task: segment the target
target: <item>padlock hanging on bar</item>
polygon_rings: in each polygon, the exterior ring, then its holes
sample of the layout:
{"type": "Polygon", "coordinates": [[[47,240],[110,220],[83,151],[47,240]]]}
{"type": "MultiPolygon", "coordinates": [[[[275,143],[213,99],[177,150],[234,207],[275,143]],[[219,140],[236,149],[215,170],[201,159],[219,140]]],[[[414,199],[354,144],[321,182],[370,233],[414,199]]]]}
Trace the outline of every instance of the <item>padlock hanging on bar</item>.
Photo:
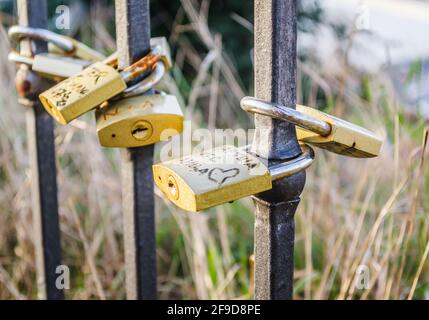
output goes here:
{"type": "Polygon", "coordinates": [[[309,146],[302,145],[302,154],[296,158],[268,168],[262,160],[247,151],[249,147],[239,148],[232,146],[226,146],[215,148],[199,154],[193,154],[189,156],[160,163],[153,166],[153,174],[155,183],[170,201],[185,211],[196,212],[272,189],[272,181],[293,175],[308,168],[312,164],[314,157],[314,152],[309,146]]]}
{"type": "Polygon", "coordinates": [[[156,143],[162,140],[166,140],[170,137],[183,132],[183,114],[176,97],[172,95],[162,94],[154,94],[152,95],[142,95],[108,102],[107,105],[96,110],[96,125],[98,138],[101,145],[105,147],[117,147],[128,148],[139,147],[156,143]]]}
{"type": "Polygon", "coordinates": [[[48,43],[49,52],[58,54],[70,56],[93,62],[103,61],[106,57],[104,55],[84,44],[72,38],[52,32],[46,29],[34,28],[16,25],[11,27],[8,32],[12,48],[16,48],[20,41],[24,39],[37,40],[44,41],[48,43]]]}
{"type": "Polygon", "coordinates": [[[115,69],[101,62],[93,64],[85,69],[77,75],[69,78],[59,83],[55,86],[42,93],[39,97],[46,110],[61,124],[65,124],[100,105],[104,102],[114,97],[127,89],[127,82],[131,82],[141,77],[146,73],[151,72],[159,61],[172,61],[166,57],[161,47],[155,46],[147,55],[130,66],[119,72],[115,69]]]}
{"type": "Polygon", "coordinates": [[[262,100],[251,97],[244,97],[240,102],[242,109],[248,112],[257,113],[292,123],[296,125],[297,139],[301,142],[310,144],[344,156],[360,158],[377,157],[382,145],[382,140],[373,133],[366,129],[338,118],[325,113],[316,109],[300,105],[296,105],[296,110],[291,108],[282,107],[274,103],[270,103],[262,100]]]}
{"type": "Polygon", "coordinates": [[[50,53],[45,53],[37,54],[33,57],[29,57],[23,56],[16,52],[11,52],[8,57],[9,61],[26,65],[33,71],[48,79],[61,80],[77,74],[83,70],[86,67],[91,64],[91,62],[84,60],[71,57],[68,57],[50,53]]]}

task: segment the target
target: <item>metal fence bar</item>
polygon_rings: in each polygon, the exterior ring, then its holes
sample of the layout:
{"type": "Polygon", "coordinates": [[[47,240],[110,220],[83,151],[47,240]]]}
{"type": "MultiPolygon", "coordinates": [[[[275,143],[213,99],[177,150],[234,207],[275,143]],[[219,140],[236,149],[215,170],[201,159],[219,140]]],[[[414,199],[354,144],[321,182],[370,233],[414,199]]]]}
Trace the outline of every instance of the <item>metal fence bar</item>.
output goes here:
{"type": "MultiPolygon", "coordinates": [[[[255,299],[291,299],[293,292],[293,274],[294,264],[293,260],[294,240],[294,214],[300,200],[300,195],[305,183],[305,171],[298,174],[273,183],[273,189],[254,198],[256,207],[255,236],[255,299]]],[[[287,106],[294,106],[296,102],[296,51],[297,29],[296,0],[255,0],[255,83],[256,97],[265,100],[275,102],[287,106]]],[[[255,121],[256,133],[253,145],[253,151],[267,160],[269,164],[274,164],[281,160],[293,158],[301,153],[296,137],[294,125],[261,115],[255,115],[255,121]]]]}
{"type": "MultiPolygon", "coordinates": [[[[30,156],[33,211],[34,236],[37,272],[38,296],[42,299],[64,299],[63,289],[58,289],[56,285],[57,274],[56,269],[61,263],[60,231],[59,224],[57,192],[56,170],[53,119],[45,112],[35,93],[33,101],[33,106],[26,111],[28,142],[30,156]]],[[[46,28],[48,23],[47,0],[17,0],[19,23],[24,26],[46,28]]],[[[35,42],[35,53],[47,52],[47,45],[43,42],[35,42]]],[[[31,49],[29,43],[22,43],[21,54],[31,54],[31,49]]],[[[41,81],[40,77],[34,81],[41,81]]]]}
{"type": "MultiPolygon", "coordinates": [[[[154,204],[154,185],[152,175],[154,145],[143,147],[123,150],[122,159],[123,207],[125,260],[126,266],[126,290],[128,299],[156,299],[156,258],[154,204]]],[[[116,14],[116,25],[117,43],[120,67],[127,66],[143,56],[150,50],[150,23],[149,0],[115,0],[116,14]]]]}

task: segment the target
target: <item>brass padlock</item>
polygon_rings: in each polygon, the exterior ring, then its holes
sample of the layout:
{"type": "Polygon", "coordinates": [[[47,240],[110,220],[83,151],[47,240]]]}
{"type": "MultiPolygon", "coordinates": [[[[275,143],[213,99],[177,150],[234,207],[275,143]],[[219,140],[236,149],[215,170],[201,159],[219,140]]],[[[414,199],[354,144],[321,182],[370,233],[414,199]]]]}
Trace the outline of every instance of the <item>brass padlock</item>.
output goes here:
{"type": "Polygon", "coordinates": [[[69,78],[57,84],[57,85],[42,93],[39,97],[46,110],[61,124],[65,124],[71,121],[124,91],[127,87],[127,82],[131,81],[152,70],[156,64],[161,58],[160,52],[155,48],[150,53],[140,60],[120,72],[110,66],[100,62],[93,64],[85,69],[77,75],[69,78]]]}
{"type": "Polygon", "coordinates": [[[300,105],[296,105],[296,110],[289,108],[278,106],[277,104],[271,103],[251,97],[246,97],[241,100],[241,107],[246,111],[265,115],[290,122],[296,125],[297,140],[345,156],[360,158],[377,157],[382,145],[382,139],[366,129],[348,122],[325,113],[316,109],[300,105]]]}
{"type": "Polygon", "coordinates": [[[20,26],[11,26],[8,32],[12,48],[15,48],[22,39],[26,39],[46,41],[48,44],[49,52],[63,55],[72,56],[81,59],[93,62],[101,61],[105,59],[104,55],[82,43],[72,38],[55,33],[45,29],[36,28],[20,26]]]}
{"type": "Polygon", "coordinates": [[[272,188],[272,181],[293,175],[309,167],[313,161],[314,157],[313,149],[303,144],[302,149],[303,153],[298,157],[281,164],[268,168],[261,159],[248,152],[248,148],[237,148],[233,146],[226,146],[215,148],[206,152],[164,162],[153,166],[154,181],[167,198],[179,207],[187,211],[195,212],[269,190],[272,188]]]}
{"type": "Polygon", "coordinates": [[[20,64],[24,64],[29,66],[31,70],[41,75],[46,78],[57,80],[64,79],[77,74],[90,64],[90,62],[85,60],[48,53],[44,53],[38,54],[33,57],[29,57],[23,56],[16,52],[11,52],[8,57],[10,61],[20,64]]]}
{"type": "Polygon", "coordinates": [[[97,134],[101,145],[107,147],[120,147],[127,148],[138,147],[156,143],[183,131],[183,114],[176,97],[172,95],[158,94],[153,95],[144,95],[108,102],[106,106],[96,110],[96,120],[97,134]]]}
{"type": "Polygon", "coordinates": [[[378,157],[382,144],[382,139],[381,139],[373,133],[366,129],[333,116],[322,112],[316,109],[301,105],[297,105],[297,110],[305,114],[319,119],[326,122],[331,126],[331,130],[329,134],[325,136],[320,135],[308,130],[298,127],[296,129],[297,136],[298,140],[329,151],[342,155],[351,157],[362,158],[378,157]]]}

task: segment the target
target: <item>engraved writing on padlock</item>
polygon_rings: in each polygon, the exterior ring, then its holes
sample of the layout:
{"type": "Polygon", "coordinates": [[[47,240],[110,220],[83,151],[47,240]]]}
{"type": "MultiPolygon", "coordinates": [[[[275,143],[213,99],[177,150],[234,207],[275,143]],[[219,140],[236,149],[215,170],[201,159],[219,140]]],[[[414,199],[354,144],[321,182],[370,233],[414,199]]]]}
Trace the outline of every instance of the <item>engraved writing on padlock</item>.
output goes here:
{"type": "Polygon", "coordinates": [[[183,114],[176,97],[171,95],[145,95],[109,102],[107,106],[96,111],[96,118],[97,134],[101,145],[107,147],[124,147],[128,148],[144,146],[158,142],[183,131],[183,114]]]}
{"type": "Polygon", "coordinates": [[[187,211],[195,212],[272,189],[272,181],[287,176],[294,174],[310,166],[315,156],[309,147],[303,147],[304,153],[299,157],[288,162],[276,166],[269,169],[259,158],[247,152],[246,148],[237,148],[233,146],[223,146],[198,154],[194,154],[182,158],[164,162],[153,166],[154,181],[167,198],[179,207],[187,211]]]}
{"type": "Polygon", "coordinates": [[[113,68],[102,63],[98,62],[90,66],[77,75],[67,79],[54,86],[40,95],[39,97],[43,105],[48,113],[61,124],[65,124],[85,113],[92,109],[106,100],[126,89],[126,84],[119,73],[113,68]]]}
{"type": "Polygon", "coordinates": [[[296,105],[297,110],[305,114],[319,119],[326,122],[331,126],[331,130],[329,134],[325,136],[320,135],[304,129],[297,126],[296,129],[298,140],[338,154],[352,157],[363,158],[375,157],[379,154],[382,144],[382,140],[373,133],[361,127],[320,111],[316,109],[300,105],[296,105]]]}
{"type": "Polygon", "coordinates": [[[151,71],[160,58],[159,53],[150,53],[132,65],[119,72],[115,69],[101,62],[97,62],[83,70],[82,72],[59,83],[57,85],[42,93],[39,97],[45,109],[61,124],[65,124],[96,107],[106,101],[124,91],[127,87],[126,82],[134,80],[146,72],[151,71]]]}
{"type": "Polygon", "coordinates": [[[77,74],[90,64],[89,61],[68,57],[58,55],[49,53],[44,53],[38,54],[33,57],[29,57],[23,56],[15,52],[11,52],[9,55],[9,60],[16,63],[28,65],[31,69],[31,70],[40,74],[46,78],[53,79],[64,79],[77,74]]]}
{"type": "Polygon", "coordinates": [[[316,109],[300,105],[297,105],[295,110],[291,108],[282,107],[274,103],[271,103],[251,97],[246,97],[241,100],[241,107],[246,111],[265,115],[295,124],[298,140],[327,150],[342,155],[352,157],[363,158],[376,157],[379,153],[383,141],[373,133],[361,127],[330,115],[316,109]]]}

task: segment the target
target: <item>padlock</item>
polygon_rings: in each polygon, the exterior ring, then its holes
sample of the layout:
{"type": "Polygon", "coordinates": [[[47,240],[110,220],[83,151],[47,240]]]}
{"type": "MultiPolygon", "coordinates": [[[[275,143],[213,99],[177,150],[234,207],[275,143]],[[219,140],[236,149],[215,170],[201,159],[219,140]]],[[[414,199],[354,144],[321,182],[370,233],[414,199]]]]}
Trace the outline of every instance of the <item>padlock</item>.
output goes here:
{"type": "Polygon", "coordinates": [[[161,57],[158,49],[154,48],[150,53],[140,60],[120,72],[113,68],[101,62],[95,63],[85,69],[77,75],[69,78],[57,84],[57,85],[42,93],[39,97],[44,107],[59,123],[64,124],[69,122],[124,91],[127,87],[127,82],[132,81],[144,74],[152,70],[161,57]]]}
{"type": "Polygon", "coordinates": [[[296,105],[296,110],[284,107],[251,97],[246,97],[241,100],[241,106],[245,111],[262,114],[274,118],[290,122],[296,125],[297,140],[342,155],[350,157],[363,158],[377,157],[382,145],[382,140],[373,133],[366,129],[320,111],[316,109],[300,105],[296,105]]]}
{"type": "Polygon", "coordinates": [[[153,95],[144,95],[108,102],[106,106],[96,110],[96,122],[97,134],[101,145],[107,147],[121,147],[125,148],[140,147],[158,142],[183,131],[183,114],[176,97],[172,95],[160,94],[153,95]]]}
{"type": "Polygon", "coordinates": [[[20,26],[11,26],[8,32],[12,48],[16,48],[17,44],[23,39],[39,40],[48,42],[48,48],[50,53],[55,53],[63,55],[72,56],[81,59],[93,62],[101,61],[105,59],[104,55],[82,43],[72,38],[66,36],[60,35],[45,29],[35,28],[20,26]]]}
{"type": "Polygon", "coordinates": [[[207,151],[153,165],[153,172],[154,180],[159,189],[165,194],[167,198],[179,207],[187,211],[196,212],[215,206],[260,193],[272,189],[272,180],[277,180],[297,173],[309,167],[314,160],[314,152],[309,146],[302,145],[302,154],[296,158],[268,168],[263,160],[248,152],[248,148],[239,148],[232,146],[225,146],[212,149],[207,151]]]}
{"type": "Polygon", "coordinates": [[[8,57],[10,61],[20,64],[24,64],[29,66],[31,70],[41,75],[46,78],[57,80],[64,79],[77,74],[90,64],[90,62],[85,60],[48,53],[44,53],[38,54],[33,57],[29,57],[23,56],[16,52],[11,52],[8,57]]]}

